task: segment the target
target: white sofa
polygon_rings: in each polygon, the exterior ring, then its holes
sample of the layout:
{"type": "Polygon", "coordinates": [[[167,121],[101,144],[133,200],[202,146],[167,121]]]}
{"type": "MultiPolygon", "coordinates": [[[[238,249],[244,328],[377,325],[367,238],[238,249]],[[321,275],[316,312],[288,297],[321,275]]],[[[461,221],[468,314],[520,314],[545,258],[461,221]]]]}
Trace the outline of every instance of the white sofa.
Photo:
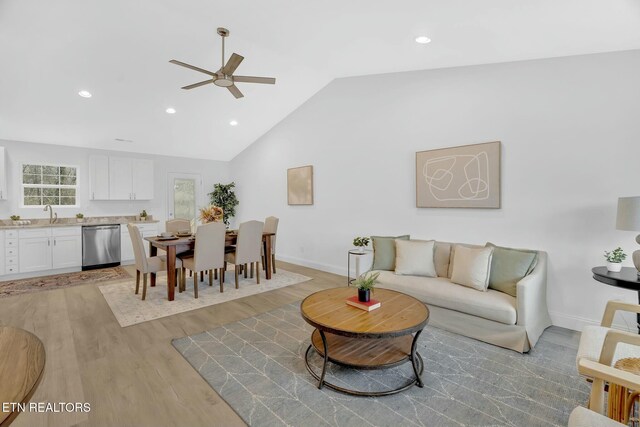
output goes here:
{"type": "MultiPolygon", "coordinates": [[[[543,330],[551,325],[546,302],[547,252],[537,251],[537,263],[531,272],[517,283],[517,297],[491,289],[483,292],[451,282],[451,242],[436,242],[434,260],[438,277],[425,277],[397,275],[392,271],[380,271],[377,287],[395,290],[408,294],[424,302],[430,310],[429,325],[520,352],[527,352],[534,347],[543,330]]],[[[463,244],[469,247],[478,246],[463,244]]]]}

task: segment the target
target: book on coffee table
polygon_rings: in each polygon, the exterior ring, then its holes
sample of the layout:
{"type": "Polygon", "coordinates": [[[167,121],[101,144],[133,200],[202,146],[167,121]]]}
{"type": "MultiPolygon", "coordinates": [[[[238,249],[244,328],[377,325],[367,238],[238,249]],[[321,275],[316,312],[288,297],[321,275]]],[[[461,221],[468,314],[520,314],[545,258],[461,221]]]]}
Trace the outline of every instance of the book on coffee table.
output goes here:
{"type": "Polygon", "coordinates": [[[358,296],[356,294],[355,296],[348,298],[346,301],[347,304],[360,309],[367,311],[371,311],[376,309],[380,307],[381,305],[380,301],[371,298],[369,302],[362,302],[358,300],[358,296]]]}

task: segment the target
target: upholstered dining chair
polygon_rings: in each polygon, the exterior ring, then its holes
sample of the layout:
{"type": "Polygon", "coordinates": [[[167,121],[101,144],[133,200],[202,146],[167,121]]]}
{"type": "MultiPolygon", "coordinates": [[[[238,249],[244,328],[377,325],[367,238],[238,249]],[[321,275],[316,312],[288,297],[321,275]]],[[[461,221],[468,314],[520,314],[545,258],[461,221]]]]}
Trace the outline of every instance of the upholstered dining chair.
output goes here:
{"type": "MultiPolygon", "coordinates": [[[[279,222],[279,218],[272,216],[265,218],[264,229],[264,233],[275,233],[271,238],[271,260],[272,270],[275,275],[276,272],[275,254],[276,252],[276,243],[277,231],[279,222]]],[[[263,268],[266,268],[267,263],[264,258],[265,254],[263,245],[261,245],[262,254],[262,258],[263,268]]]]}
{"type": "Polygon", "coordinates": [[[183,231],[191,231],[191,221],[184,219],[174,219],[166,221],[165,226],[167,232],[171,232],[176,233],[183,231]]]}
{"type": "Polygon", "coordinates": [[[249,221],[240,224],[238,231],[237,242],[234,251],[225,254],[225,261],[235,264],[235,284],[237,289],[239,287],[238,276],[242,266],[245,266],[245,278],[246,276],[246,265],[250,265],[251,271],[251,276],[253,279],[254,267],[255,264],[256,283],[260,285],[260,273],[259,264],[261,260],[262,235],[263,233],[264,223],[259,221],[249,221]]]}
{"type": "MultiPolygon", "coordinates": [[[[155,274],[166,269],[166,256],[161,256],[147,257],[144,248],[144,242],[140,230],[133,224],[127,224],[134,252],[136,272],[136,285],[135,294],[139,294],[140,276],[142,273],[143,277],[143,283],[142,300],[146,299],[147,282],[148,274],[155,274]]],[[[176,273],[181,269],[181,261],[176,258],[176,273]]]]}
{"type": "Polygon", "coordinates": [[[213,286],[213,270],[219,270],[220,276],[220,292],[224,291],[223,286],[225,255],[225,224],[220,222],[213,222],[198,226],[195,236],[195,245],[193,253],[188,255],[180,256],[183,268],[181,272],[183,288],[186,281],[185,273],[184,269],[188,269],[195,273],[193,275],[194,287],[194,297],[198,299],[198,272],[208,271],[209,275],[209,285],[213,286]]]}

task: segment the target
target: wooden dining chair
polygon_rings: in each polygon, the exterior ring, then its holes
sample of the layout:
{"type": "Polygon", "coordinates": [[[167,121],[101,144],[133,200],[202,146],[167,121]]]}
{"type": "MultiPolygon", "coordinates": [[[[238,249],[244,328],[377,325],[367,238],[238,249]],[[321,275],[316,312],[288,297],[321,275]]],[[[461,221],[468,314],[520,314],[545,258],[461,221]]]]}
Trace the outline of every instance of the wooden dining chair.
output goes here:
{"type": "Polygon", "coordinates": [[[198,226],[195,236],[195,245],[193,254],[180,256],[183,268],[181,272],[183,287],[186,282],[185,268],[193,271],[194,293],[194,297],[198,299],[198,272],[208,271],[209,275],[209,285],[213,286],[213,270],[219,271],[220,279],[220,292],[224,292],[223,285],[225,254],[225,223],[213,222],[198,226]]]}
{"type": "Polygon", "coordinates": [[[225,254],[225,261],[234,264],[235,268],[235,280],[236,288],[239,287],[238,277],[242,266],[245,266],[245,278],[246,276],[246,266],[250,264],[251,272],[251,276],[253,279],[254,267],[255,264],[256,282],[260,285],[260,273],[259,264],[261,260],[262,235],[263,233],[264,223],[259,221],[249,221],[240,224],[238,231],[236,247],[234,251],[225,254]]]}
{"type": "MultiPolygon", "coordinates": [[[[154,275],[158,272],[166,270],[166,256],[159,256],[147,257],[144,248],[144,241],[139,228],[132,224],[127,225],[132,243],[134,253],[136,272],[136,283],[135,294],[139,294],[140,276],[142,273],[143,277],[143,283],[142,300],[146,299],[147,282],[148,274],[154,275]]],[[[181,261],[176,258],[176,275],[182,266],[181,261]]]]}
{"type": "MultiPolygon", "coordinates": [[[[277,231],[279,222],[279,218],[272,216],[265,218],[264,229],[264,233],[274,233],[271,237],[271,260],[272,270],[275,275],[276,272],[276,264],[275,260],[277,231]]],[[[264,245],[261,245],[262,254],[262,258],[263,268],[266,268],[267,263],[264,257],[266,255],[264,245]]]]}
{"type": "Polygon", "coordinates": [[[178,233],[184,231],[191,232],[191,221],[184,219],[174,219],[166,221],[165,226],[167,232],[178,233]]]}

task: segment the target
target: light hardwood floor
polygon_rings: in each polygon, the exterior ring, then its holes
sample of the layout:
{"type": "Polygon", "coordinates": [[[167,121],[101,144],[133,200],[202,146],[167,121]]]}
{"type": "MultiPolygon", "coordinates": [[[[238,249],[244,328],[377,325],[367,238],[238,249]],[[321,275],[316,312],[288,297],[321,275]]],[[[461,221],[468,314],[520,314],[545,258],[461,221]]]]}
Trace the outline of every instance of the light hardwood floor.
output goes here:
{"type": "MultiPolygon", "coordinates": [[[[20,414],[12,427],[41,426],[230,426],[245,424],[170,344],[172,339],[201,332],[228,323],[252,316],[301,299],[318,290],[345,285],[345,277],[280,262],[277,267],[309,276],[314,280],[280,289],[124,328],[120,327],[96,285],[91,284],[0,299],[0,324],[23,328],[37,335],[45,345],[47,357],[43,379],[31,402],[90,402],[90,413],[20,414]]],[[[134,281],[135,270],[127,266],[134,281]]]]}

